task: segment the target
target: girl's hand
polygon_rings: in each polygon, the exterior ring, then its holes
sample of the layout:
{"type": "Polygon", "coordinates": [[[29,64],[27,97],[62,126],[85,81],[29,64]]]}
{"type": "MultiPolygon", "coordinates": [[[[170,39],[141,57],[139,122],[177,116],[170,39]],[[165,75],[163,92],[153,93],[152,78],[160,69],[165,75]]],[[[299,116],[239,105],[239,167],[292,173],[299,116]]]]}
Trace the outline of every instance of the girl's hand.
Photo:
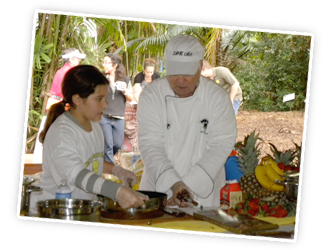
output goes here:
{"type": "Polygon", "coordinates": [[[133,185],[137,183],[137,179],[136,174],[130,171],[125,169],[118,165],[115,165],[112,170],[112,173],[116,176],[122,181],[124,185],[128,186],[128,180],[132,181],[131,182],[131,185],[133,185]]]}
{"type": "Polygon", "coordinates": [[[149,200],[149,198],[148,196],[141,193],[133,190],[124,186],[121,186],[118,191],[115,199],[117,200],[121,208],[125,209],[134,207],[138,207],[143,206],[145,201],[149,200]]]}

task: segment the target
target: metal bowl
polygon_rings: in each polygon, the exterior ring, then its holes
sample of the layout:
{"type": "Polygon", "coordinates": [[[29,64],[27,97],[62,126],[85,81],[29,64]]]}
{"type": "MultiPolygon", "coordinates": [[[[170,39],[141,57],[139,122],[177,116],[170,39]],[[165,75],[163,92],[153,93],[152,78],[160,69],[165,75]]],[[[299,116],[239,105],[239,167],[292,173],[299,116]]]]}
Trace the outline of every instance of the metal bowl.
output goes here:
{"type": "Polygon", "coordinates": [[[53,218],[66,220],[70,220],[87,221],[96,222],[100,221],[101,210],[103,206],[103,202],[92,200],[70,199],[55,199],[51,200],[46,200],[37,202],[37,206],[39,215],[39,217],[44,218],[53,218]]]}
{"type": "Polygon", "coordinates": [[[41,187],[33,186],[32,184],[37,180],[33,178],[28,176],[24,176],[23,179],[21,194],[20,213],[20,215],[25,216],[27,216],[29,213],[30,201],[30,196],[31,192],[43,191],[41,187]]]}
{"type": "Polygon", "coordinates": [[[295,176],[287,176],[286,175],[285,180],[281,181],[282,180],[275,180],[276,183],[282,185],[284,185],[284,191],[288,200],[293,202],[297,202],[298,190],[299,178],[299,174],[297,177],[297,175],[295,176]]]}
{"type": "Polygon", "coordinates": [[[136,192],[139,192],[149,196],[149,200],[144,202],[146,203],[142,207],[125,209],[121,208],[118,202],[112,200],[112,199],[102,196],[98,196],[99,201],[103,202],[104,206],[103,205],[103,210],[101,213],[101,217],[105,218],[116,219],[130,220],[137,219],[148,219],[155,218],[163,216],[167,201],[167,194],[163,193],[148,191],[140,191],[140,190],[136,192]]]}

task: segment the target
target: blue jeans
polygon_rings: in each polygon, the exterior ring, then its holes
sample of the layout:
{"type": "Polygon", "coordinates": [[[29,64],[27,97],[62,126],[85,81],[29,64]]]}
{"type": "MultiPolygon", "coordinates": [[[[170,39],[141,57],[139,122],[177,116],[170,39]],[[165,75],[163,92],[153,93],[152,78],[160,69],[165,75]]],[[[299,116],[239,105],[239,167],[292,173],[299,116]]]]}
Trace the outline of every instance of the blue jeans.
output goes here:
{"type": "Polygon", "coordinates": [[[105,142],[105,161],[109,162],[114,164],[114,155],[122,148],[124,139],[124,134],[125,120],[112,118],[102,117],[101,121],[100,119],[100,124],[102,128],[104,136],[105,142]]]}
{"type": "Polygon", "coordinates": [[[233,105],[235,113],[235,117],[236,116],[241,103],[241,101],[239,100],[235,100],[234,102],[233,100],[233,105]]]}

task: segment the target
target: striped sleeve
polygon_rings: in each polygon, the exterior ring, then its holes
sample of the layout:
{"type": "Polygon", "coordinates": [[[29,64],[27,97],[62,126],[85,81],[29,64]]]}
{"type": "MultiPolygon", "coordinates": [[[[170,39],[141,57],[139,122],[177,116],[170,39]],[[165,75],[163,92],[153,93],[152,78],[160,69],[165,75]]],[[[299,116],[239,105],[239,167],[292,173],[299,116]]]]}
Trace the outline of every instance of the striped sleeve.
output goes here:
{"type": "Polygon", "coordinates": [[[75,185],[86,192],[93,193],[95,194],[104,196],[109,198],[115,200],[116,195],[118,190],[121,186],[121,184],[113,182],[109,180],[107,180],[93,172],[87,169],[84,169],[80,171],[75,180],[75,185]]]}

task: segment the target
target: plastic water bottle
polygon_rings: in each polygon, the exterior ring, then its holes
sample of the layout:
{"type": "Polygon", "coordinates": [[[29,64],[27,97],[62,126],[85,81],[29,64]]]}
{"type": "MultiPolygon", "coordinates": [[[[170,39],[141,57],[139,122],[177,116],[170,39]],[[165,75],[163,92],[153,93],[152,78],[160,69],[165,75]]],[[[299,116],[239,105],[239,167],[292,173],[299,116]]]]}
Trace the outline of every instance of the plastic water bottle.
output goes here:
{"type": "Polygon", "coordinates": [[[71,190],[69,186],[68,187],[67,182],[66,180],[62,180],[60,185],[57,187],[56,192],[56,199],[66,199],[66,198],[70,199],[71,197],[71,190]]]}

